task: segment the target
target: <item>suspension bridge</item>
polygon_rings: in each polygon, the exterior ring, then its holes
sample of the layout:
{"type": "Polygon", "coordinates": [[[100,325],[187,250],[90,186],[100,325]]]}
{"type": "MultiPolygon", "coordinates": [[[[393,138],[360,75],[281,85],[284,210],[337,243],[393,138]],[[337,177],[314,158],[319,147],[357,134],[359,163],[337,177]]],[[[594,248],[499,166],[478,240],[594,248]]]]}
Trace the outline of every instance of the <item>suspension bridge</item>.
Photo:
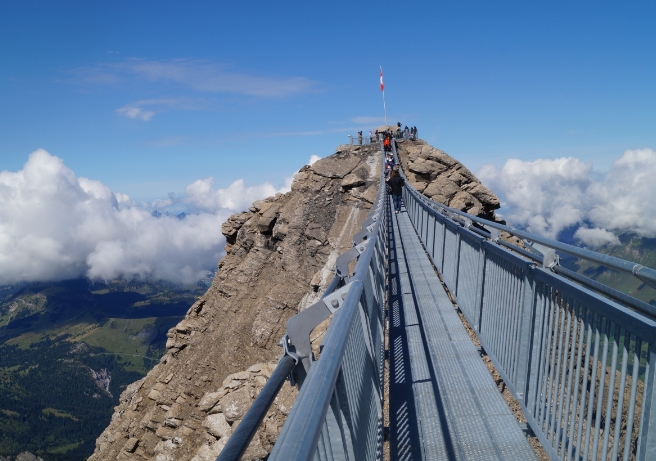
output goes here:
{"type": "Polygon", "coordinates": [[[393,214],[381,176],[378,197],[360,231],[353,237],[353,248],[338,258],[334,278],[321,299],[289,320],[282,344],[284,351],[280,364],[217,459],[221,461],[239,460],[285,379],[299,386],[298,396],[270,456],[269,460],[382,460],[385,440],[389,440],[389,458],[395,460],[537,460],[526,435],[535,436],[551,460],[656,460],[656,308],[561,266],[558,256],[563,253],[630,274],[656,288],[656,270],[535,235],[451,209],[420,194],[405,182],[402,213],[393,214]],[[523,425],[507,405],[481,356],[487,355],[521,409],[523,425]],[[311,330],[332,315],[332,319],[322,343],[318,360],[313,356],[310,341],[311,330]],[[521,247],[503,240],[503,232],[521,238],[526,244],[521,247]],[[477,348],[459,315],[463,316],[480,343],[477,348]],[[388,401],[388,424],[383,409],[388,401]]]}

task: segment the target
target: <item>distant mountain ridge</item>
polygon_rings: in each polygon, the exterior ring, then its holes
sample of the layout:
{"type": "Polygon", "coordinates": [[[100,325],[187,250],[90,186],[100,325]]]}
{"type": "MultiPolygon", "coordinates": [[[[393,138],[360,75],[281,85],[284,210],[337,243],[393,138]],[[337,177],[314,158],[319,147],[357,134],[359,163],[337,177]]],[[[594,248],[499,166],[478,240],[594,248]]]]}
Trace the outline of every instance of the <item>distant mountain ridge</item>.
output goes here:
{"type": "MultiPolygon", "coordinates": [[[[652,305],[656,305],[656,289],[641,281],[630,274],[620,272],[616,270],[594,264],[583,260],[578,261],[569,261],[565,263],[572,269],[599,282],[614,288],[652,305]]],[[[626,260],[651,268],[656,268],[656,238],[641,237],[632,232],[625,232],[618,235],[621,245],[612,245],[608,244],[591,249],[600,253],[626,260]]]]}

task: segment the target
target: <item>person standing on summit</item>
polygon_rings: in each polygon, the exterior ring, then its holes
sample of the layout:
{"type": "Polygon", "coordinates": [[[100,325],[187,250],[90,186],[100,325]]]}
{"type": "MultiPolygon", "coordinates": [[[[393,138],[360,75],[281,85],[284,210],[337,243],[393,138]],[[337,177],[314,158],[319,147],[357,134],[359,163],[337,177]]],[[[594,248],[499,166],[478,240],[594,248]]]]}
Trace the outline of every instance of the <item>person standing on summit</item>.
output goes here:
{"type": "Polygon", "coordinates": [[[390,187],[395,210],[395,213],[398,214],[401,209],[401,197],[402,191],[404,184],[404,179],[400,177],[398,167],[396,167],[391,171],[390,177],[387,181],[387,183],[390,187]]]}

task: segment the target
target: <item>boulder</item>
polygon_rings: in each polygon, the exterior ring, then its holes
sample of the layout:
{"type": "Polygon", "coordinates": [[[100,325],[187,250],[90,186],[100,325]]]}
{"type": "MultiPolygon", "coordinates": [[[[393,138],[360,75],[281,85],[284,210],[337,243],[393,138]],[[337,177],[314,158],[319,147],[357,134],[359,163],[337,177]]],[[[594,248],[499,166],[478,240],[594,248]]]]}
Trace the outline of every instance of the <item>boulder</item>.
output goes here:
{"type": "Polygon", "coordinates": [[[133,437],[128,439],[128,441],[124,444],[123,449],[125,452],[129,452],[130,453],[134,452],[137,447],[138,443],[138,439],[133,437]]]}
{"type": "Polygon", "coordinates": [[[366,182],[364,179],[353,173],[350,173],[344,177],[341,183],[341,187],[344,189],[348,189],[366,184],[366,182]]]}
{"type": "Polygon", "coordinates": [[[426,158],[433,160],[449,167],[459,164],[459,162],[447,154],[440,150],[432,148],[427,154],[426,158]]]}
{"type": "Polygon", "coordinates": [[[409,163],[408,170],[414,173],[424,175],[428,175],[432,172],[431,165],[427,163],[423,158],[417,158],[414,162],[409,163]]]}
{"type": "Polygon", "coordinates": [[[438,197],[434,199],[445,204],[461,190],[458,185],[446,177],[440,176],[435,180],[428,184],[428,186],[423,190],[423,194],[431,198],[438,197]]]}
{"type": "Polygon", "coordinates": [[[216,414],[210,415],[203,421],[202,426],[206,429],[208,433],[218,438],[232,435],[232,430],[225,417],[223,413],[218,413],[216,414]]]}
{"type": "Polygon", "coordinates": [[[500,206],[500,201],[496,195],[486,187],[479,183],[473,185],[473,187],[469,188],[468,192],[476,198],[480,202],[488,207],[492,209],[498,209],[500,206]]]}
{"type": "Polygon", "coordinates": [[[201,399],[198,404],[198,408],[202,411],[207,412],[219,402],[220,398],[224,396],[226,392],[224,389],[219,391],[206,393],[201,399]]]}
{"type": "Polygon", "coordinates": [[[468,209],[478,205],[478,208],[480,208],[480,203],[472,195],[467,192],[463,191],[459,191],[449,202],[449,206],[455,209],[462,211],[467,211],[468,209]]]}
{"type": "Polygon", "coordinates": [[[321,159],[312,164],[310,168],[311,168],[313,172],[321,176],[329,178],[336,178],[340,179],[345,177],[349,173],[358,166],[361,160],[360,156],[351,155],[341,156],[332,156],[321,159]]]}
{"type": "Polygon", "coordinates": [[[228,394],[222,398],[220,402],[225,418],[228,422],[233,422],[243,417],[251,404],[251,399],[247,388],[243,387],[228,394]]]}

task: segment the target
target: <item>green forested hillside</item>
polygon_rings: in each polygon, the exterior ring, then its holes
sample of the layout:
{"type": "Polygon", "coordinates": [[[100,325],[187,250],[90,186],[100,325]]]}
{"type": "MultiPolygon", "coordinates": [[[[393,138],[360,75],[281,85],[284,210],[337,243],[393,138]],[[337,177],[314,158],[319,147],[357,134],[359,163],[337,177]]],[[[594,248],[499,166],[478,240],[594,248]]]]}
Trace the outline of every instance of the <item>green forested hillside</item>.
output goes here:
{"type": "MultiPolygon", "coordinates": [[[[630,274],[624,273],[582,260],[570,263],[573,269],[589,277],[623,292],[631,295],[649,304],[656,305],[656,290],[630,274]]],[[[643,238],[631,233],[625,233],[618,236],[622,245],[607,245],[593,249],[598,252],[637,263],[652,268],[656,268],[656,239],[643,238]]]]}
{"type": "Polygon", "coordinates": [[[84,279],[54,283],[37,283],[0,288],[0,455],[15,455],[26,450],[37,454],[46,460],[83,460],[92,453],[96,439],[108,423],[119,396],[126,386],[141,377],[156,364],[165,350],[166,332],[179,321],[196,298],[205,291],[206,286],[180,287],[154,283],[140,283],[117,280],[107,284],[91,284],[84,279]]]}

